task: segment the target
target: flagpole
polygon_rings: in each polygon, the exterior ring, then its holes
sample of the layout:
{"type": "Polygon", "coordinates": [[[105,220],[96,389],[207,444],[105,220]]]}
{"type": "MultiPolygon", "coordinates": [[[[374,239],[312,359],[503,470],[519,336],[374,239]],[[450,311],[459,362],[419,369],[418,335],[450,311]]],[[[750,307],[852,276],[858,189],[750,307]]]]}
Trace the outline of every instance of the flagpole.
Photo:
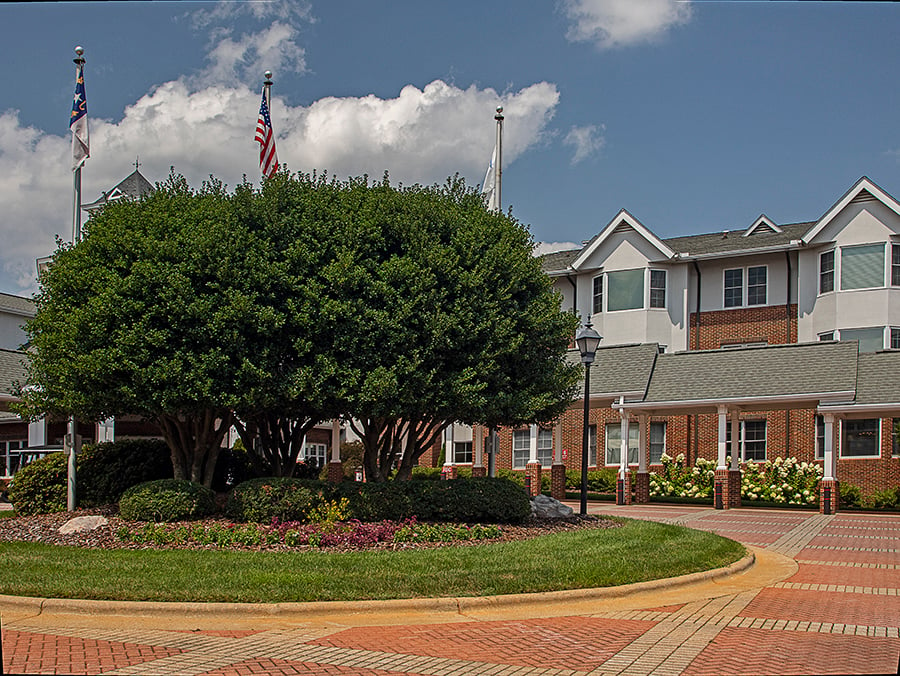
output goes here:
{"type": "Polygon", "coordinates": [[[495,173],[495,183],[494,187],[496,196],[495,201],[495,207],[498,211],[502,211],[501,187],[502,175],[502,128],[504,119],[502,106],[496,107],[496,113],[494,118],[497,122],[497,136],[496,141],[497,155],[494,169],[495,173]]]}
{"type": "MultiPolygon", "coordinates": [[[[77,505],[76,476],[76,464],[78,448],[77,422],[75,416],[71,415],[68,422],[67,437],[68,452],[67,457],[67,511],[71,512],[75,511],[77,505]]],[[[82,161],[74,170],[73,196],[73,226],[72,243],[74,247],[81,241],[81,205],[82,201],[81,178],[82,161]]],[[[83,68],[85,61],[83,56],[84,50],[80,45],[75,47],[76,58],[73,60],[76,66],[76,81],[83,76],[83,68]]]]}

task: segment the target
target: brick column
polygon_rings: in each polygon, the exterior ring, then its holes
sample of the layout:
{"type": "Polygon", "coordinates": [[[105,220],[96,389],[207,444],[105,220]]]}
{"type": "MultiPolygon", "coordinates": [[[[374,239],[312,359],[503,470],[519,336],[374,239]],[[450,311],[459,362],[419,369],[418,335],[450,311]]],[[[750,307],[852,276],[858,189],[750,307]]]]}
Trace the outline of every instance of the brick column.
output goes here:
{"type": "Polygon", "coordinates": [[[637,503],[649,503],[650,499],[650,487],[649,472],[639,472],[635,474],[634,501],[637,503]]]}
{"type": "Polygon", "coordinates": [[[525,476],[530,478],[530,489],[529,496],[533,497],[541,493],[541,464],[538,462],[530,462],[526,464],[525,476]]]}
{"type": "Polygon", "coordinates": [[[343,468],[341,461],[335,462],[333,461],[328,463],[326,476],[329,483],[340,483],[344,479],[343,468]]]}
{"type": "Polygon", "coordinates": [[[839,481],[832,479],[821,479],[819,486],[819,512],[833,514],[837,513],[839,506],[839,481]],[[826,491],[829,497],[826,500],[826,491]]]}
{"type": "Polygon", "coordinates": [[[741,507],[741,471],[730,469],[727,472],[727,478],[723,488],[723,500],[727,509],[741,507]]]}
{"type": "Polygon", "coordinates": [[[716,468],[714,478],[714,509],[728,509],[728,503],[725,498],[726,488],[728,481],[728,470],[723,468],[716,468]]]}
{"type": "Polygon", "coordinates": [[[483,466],[474,466],[472,469],[472,477],[475,478],[485,477],[487,474],[487,469],[483,466]]]}
{"type": "Polygon", "coordinates": [[[565,499],[566,479],[566,468],[564,464],[560,463],[554,463],[551,467],[551,497],[561,501],[565,499]]]}

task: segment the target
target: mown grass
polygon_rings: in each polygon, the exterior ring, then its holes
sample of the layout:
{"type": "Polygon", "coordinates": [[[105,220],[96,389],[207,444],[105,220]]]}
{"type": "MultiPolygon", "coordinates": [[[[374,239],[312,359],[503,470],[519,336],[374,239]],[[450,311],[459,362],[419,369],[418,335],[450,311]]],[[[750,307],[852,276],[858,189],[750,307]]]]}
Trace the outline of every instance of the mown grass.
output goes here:
{"type": "Polygon", "coordinates": [[[623,527],[558,533],[525,541],[405,551],[376,551],[347,553],[160,550],[95,550],[17,542],[0,543],[0,594],[61,598],[215,602],[293,602],[491,595],[611,586],[672,576],[726,566],[746,553],[742,545],[715,535],[676,526],[621,519],[623,527]]]}

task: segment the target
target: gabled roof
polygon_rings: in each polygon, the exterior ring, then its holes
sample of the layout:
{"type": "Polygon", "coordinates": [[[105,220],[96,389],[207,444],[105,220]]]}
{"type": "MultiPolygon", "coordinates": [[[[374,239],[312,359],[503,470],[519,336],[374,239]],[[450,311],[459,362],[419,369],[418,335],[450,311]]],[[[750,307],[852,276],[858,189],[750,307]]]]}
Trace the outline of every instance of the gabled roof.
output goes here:
{"type": "Polygon", "coordinates": [[[859,355],[858,379],[857,383],[855,405],[893,404],[900,408],[900,350],[887,350],[873,353],[863,353],[859,355]]]}
{"type": "Polygon", "coordinates": [[[760,252],[786,250],[799,247],[799,240],[812,224],[811,222],[780,225],[777,232],[765,228],[756,230],[751,236],[745,236],[748,230],[727,230],[715,233],[679,237],[666,239],[665,243],[678,252],[681,259],[704,258],[712,258],[725,255],[748,255],[760,252]]]}
{"type": "Polygon", "coordinates": [[[615,232],[620,232],[624,229],[629,229],[634,231],[659,251],[662,257],[670,259],[675,257],[676,252],[643,225],[623,208],[601,231],[601,232],[586,244],[572,265],[576,270],[581,267],[600,246],[605,241],[615,232]]]}
{"type": "Polygon", "coordinates": [[[87,211],[93,211],[103,206],[109,202],[124,198],[131,199],[138,199],[148,193],[153,191],[154,187],[137,169],[110,190],[103,193],[101,197],[94,202],[88,204],[84,204],[82,208],[87,211]]]}
{"type": "Polygon", "coordinates": [[[0,292],[0,311],[3,311],[24,316],[31,317],[35,316],[35,308],[33,299],[0,292]]]}
{"type": "Polygon", "coordinates": [[[744,232],[743,237],[747,237],[762,232],[767,232],[780,233],[783,231],[779,227],[764,214],[763,214],[744,232]]]}
{"type": "Polygon", "coordinates": [[[817,235],[823,230],[853,201],[859,199],[876,199],[900,216],[900,203],[864,175],[814,224],[802,238],[803,244],[810,244],[817,235]]]}
{"type": "Polygon", "coordinates": [[[12,395],[12,387],[15,382],[24,383],[26,378],[25,365],[26,356],[24,352],[13,350],[9,350],[0,348],[0,400],[10,401],[16,399],[12,395]]]}
{"type": "MultiPolygon", "coordinates": [[[[595,354],[595,361],[591,364],[590,379],[591,398],[594,404],[603,403],[607,405],[621,396],[625,396],[627,400],[643,397],[659,351],[658,343],[636,344],[600,347],[595,354]]],[[[574,363],[581,363],[580,353],[576,348],[568,352],[567,358],[574,363]]]]}
{"type": "Polygon", "coordinates": [[[555,252],[542,255],[540,259],[543,271],[550,276],[558,276],[569,271],[572,263],[578,256],[580,249],[573,249],[564,251],[555,252]]]}

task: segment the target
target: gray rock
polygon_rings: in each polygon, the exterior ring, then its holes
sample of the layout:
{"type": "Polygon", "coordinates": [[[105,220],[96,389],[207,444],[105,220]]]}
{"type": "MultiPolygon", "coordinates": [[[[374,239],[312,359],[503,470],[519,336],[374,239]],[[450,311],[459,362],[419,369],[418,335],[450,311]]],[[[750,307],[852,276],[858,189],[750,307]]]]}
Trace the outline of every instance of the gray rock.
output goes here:
{"type": "Polygon", "coordinates": [[[573,515],[573,509],[566,505],[551,497],[543,495],[538,495],[531,499],[531,513],[534,518],[552,519],[555,518],[565,518],[573,515]]]}
{"type": "Polygon", "coordinates": [[[82,516],[71,519],[61,526],[57,531],[61,534],[69,534],[91,531],[108,524],[108,520],[102,516],[82,516]]]}

